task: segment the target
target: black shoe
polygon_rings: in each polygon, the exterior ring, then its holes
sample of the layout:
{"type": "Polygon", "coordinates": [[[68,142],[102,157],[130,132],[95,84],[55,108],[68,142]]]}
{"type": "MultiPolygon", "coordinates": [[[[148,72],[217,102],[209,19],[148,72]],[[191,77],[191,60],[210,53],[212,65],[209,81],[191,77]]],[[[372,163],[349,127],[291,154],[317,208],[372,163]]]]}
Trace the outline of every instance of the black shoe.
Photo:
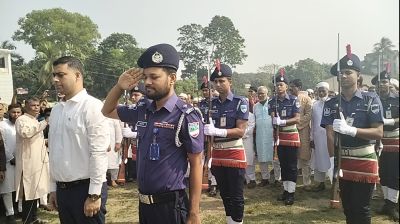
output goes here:
{"type": "Polygon", "coordinates": [[[282,186],[282,182],[278,180],[275,180],[273,186],[276,187],[281,187],[282,186]]]}
{"type": "Polygon", "coordinates": [[[325,185],[322,181],[320,184],[312,189],[313,192],[319,192],[325,190],[325,185]]]}
{"type": "Polygon", "coordinates": [[[247,185],[248,188],[251,189],[255,188],[256,186],[257,185],[255,180],[251,180],[247,185]]]}
{"type": "Polygon", "coordinates": [[[211,197],[215,197],[217,194],[217,189],[215,185],[212,185],[210,188],[208,195],[211,197]]]}
{"type": "Polygon", "coordinates": [[[286,200],[284,201],[285,205],[293,205],[295,200],[294,197],[294,193],[288,193],[286,200]]]}
{"type": "Polygon", "coordinates": [[[264,187],[269,185],[270,183],[268,179],[264,179],[257,185],[260,187],[264,187]]]}
{"type": "Polygon", "coordinates": [[[6,224],[16,224],[17,223],[15,218],[14,215],[9,215],[11,216],[7,216],[6,219],[6,224]]]}
{"type": "Polygon", "coordinates": [[[285,191],[280,195],[278,196],[277,201],[285,201],[287,198],[289,193],[286,191],[285,191]]]}

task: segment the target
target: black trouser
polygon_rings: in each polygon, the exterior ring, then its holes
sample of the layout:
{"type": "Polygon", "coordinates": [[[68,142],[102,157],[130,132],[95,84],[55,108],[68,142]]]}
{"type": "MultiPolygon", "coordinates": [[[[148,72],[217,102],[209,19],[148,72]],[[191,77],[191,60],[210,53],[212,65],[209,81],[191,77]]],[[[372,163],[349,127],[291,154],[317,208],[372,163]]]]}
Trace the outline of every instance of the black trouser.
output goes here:
{"type": "Polygon", "coordinates": [[[212,174],[215,176],[220,192],[221,198],[222,198],[225,209],[226,216],[231,216],[232,219],[237,222],[241,222],[243,220],[244,206],[244,199],[243,192],[245,177],[245,169],[241,168],[222,167],[218,166],[212,166],[211,169],[212,174]]]}
{"type": "Polygon", "coordinates": [[[137,175],[136,172],[136,160],[131,159],[133,158],[128,158],[125,171],[126,173],[126,179],[128,180],[130,179],[134,179],[135,180],[137,175]]]}
{"type": "Polygon", "coordinates": [[[349,181],[340,179],[339,182],[340,194],[342,202],[344,213],[346,217],[346,224],[371,224],[370,204],[370,200],[374,189],[374,184],[349,181]]]}
{"type": "Polygon", "coordinates": [[[22,203],[22,222],[27,224],[31,223],[37,219],[37,203],[38,199],[30,200],[25,200],[25,198],[24,196],[22,203]]]}
{"type": "Polygon", "coordinates": [[[84,213],[84,204],[88,196],[89,182],[85,183],[79,184],[64,188],[58,185],[56,193],[57,195],[57,202],[59,217],[61,224],[105,224],[105,217],[106,209],[105,207],[107,199],[107,183],[105,182],[103,183],[101,195],[101,205],[100,210],[97,214],[92,217],[86,217],[84,213]]]}
{"type": "Polygon", "coordinates": [[[382,152],[381,156],[379,158],[379,169],[380,185],[385,186],[395,190],[399,190],[399,152],[382,152]]]}
{"type": "Polygon", "coordinates": [[[278,146],[278,147],[277,151],[281,169],[281,177],[282,181],[291,181],[296,183],[297,179],[297,157],[298,149],[297,147],[287,146],[278,146]]]}
{"type": "Polygon", "coordinates": [[[185,191],[181,190],[182,191],[176,191],[176,195],[175,199],[170,201],[153,204],[146,204],[139,202],[139,220],[140,224],[182,224],[186,223],[187,218],[188,214],[189,204],[188,198],[185,191]]]}

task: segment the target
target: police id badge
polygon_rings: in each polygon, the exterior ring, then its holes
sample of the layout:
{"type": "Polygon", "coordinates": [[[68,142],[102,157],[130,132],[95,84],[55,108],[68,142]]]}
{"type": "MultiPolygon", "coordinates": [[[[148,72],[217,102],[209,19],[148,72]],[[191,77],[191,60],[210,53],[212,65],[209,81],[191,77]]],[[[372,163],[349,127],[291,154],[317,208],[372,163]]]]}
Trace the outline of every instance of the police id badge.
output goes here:
{"type": "Polygon", "coordinates": [[[226,115],[222,115],[224,116],[221,116],[220,121],[220,127],[226,127],[226,115]]]}
{"type": "Polygon", "coordinates": [[[389,110],[385,112],[386,114],[386,119],[392,119],[391,110],[389,110]]]}
{"type": "Polygon", "coordinates": [[[286,117],[287,116],[286,109],[285,109],[281,111],[281,115],[282,117],[286,117]]]}

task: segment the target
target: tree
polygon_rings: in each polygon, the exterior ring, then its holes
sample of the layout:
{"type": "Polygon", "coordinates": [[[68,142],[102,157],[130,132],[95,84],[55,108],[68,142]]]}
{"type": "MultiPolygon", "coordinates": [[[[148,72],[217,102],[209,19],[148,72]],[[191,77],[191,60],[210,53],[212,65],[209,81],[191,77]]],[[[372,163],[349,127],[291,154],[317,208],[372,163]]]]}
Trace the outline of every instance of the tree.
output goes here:
{"type": "Polygon", "coordinates": [[[85,69],[86,73],[85,78],[85,82],[88,90],[95,96],[101,98],[105,97],[108,91],[116,81],[121,73],[131,67],[135,67],[137,60],[143,52],[143,49],[139,48],[135,39],[132,35],[121,33],[113,33],[100,43],[97,52],[89,57],[85,61],[85,69]]]}
{"type": "Polygon", "coordinates": [[[303,85],[303,89],[305,89],[309,88],[314,89],[317,83],[325,79],[330,76],[328,72],[327,71],[326,65],[322,65],[319,63],[313,60],[314,59],[306,58],[308,59],[300,60],[293,65],[285,66],[285,70],[287,78],[290,80],[299,79],[301,80],[303,85]]]}
{"type": "Polygon", "coordinates": [[[181,57],[185,65],[186,70],[182,72],[182,78],[188,77],[192,74],[196,74],[197,71],[204,63],[207,57],[206,45],[205,40],[203,34],[203,30],[204,30],[202,26],[198,24],[191,24],[189,25],[185,25],[177,29],[181,35],[178,39],[179,43],[178,46],[180,47],[181,57]]]}
{"type": "Polygon", "coordinates": [[[213,67],[214,60],[218,58],[221,62],[229,65],[234,68],[238,65],[243,63],[247,56],[244,52],[244,38],[241,37],[238,30],[234,26],[233,22],[228,17],[222,16],[215,16],[213,18],[208,26],[203,28],[201,25],[195,24],[186,25],[178,28],[181,36],[178,38],[179,44],[177,45],[181,47],[181,55],[187,69],[184,73],[184,78],[197,73],[197,71],[205,62],[210,68],[213,67]]]}
{"type": "Polygon", "coordinates": [[[219,58],[222,62],[230,65],[234,68],[236,65],[240,65],[247,56],[244,52],[244,38],[241,37],[238,30],[234,26],[233,22],[227,17],[223,16],[214,16],[212,20],[208,26],[204,30],[204,35],[208,44],[214,52],[207,52],[212,56],[212,60],[213,59],[219,58]]]}
{"type": "Polygon", "coordinates": [[[12,38],[17,41],[23,41],[31,46],[36,52],[36,58],[45,61],[39,73],[39,79],[41,83],[47,87],[50,85],[51,69],[51,63],[57,58],[63,55],[73,55],[83,60],[95,51],[97,42],[101,36],[97,29],[97,25],[93,23],[89,17],[76,13],[72,13],[60,8],[53,8],[55,9],[34,10],[18,21],[19,29],[14,34],[12,38]]]}

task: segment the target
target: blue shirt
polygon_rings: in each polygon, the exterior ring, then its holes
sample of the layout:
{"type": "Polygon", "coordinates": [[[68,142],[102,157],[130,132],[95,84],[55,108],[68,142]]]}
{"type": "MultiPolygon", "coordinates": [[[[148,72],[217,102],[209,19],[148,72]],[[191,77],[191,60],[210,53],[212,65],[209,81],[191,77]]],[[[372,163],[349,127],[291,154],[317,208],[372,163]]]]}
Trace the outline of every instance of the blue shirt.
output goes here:
{"type": "Polygon", "coordinates": [[[200,115],[195,112],[192,107],[181,100],[174,93],[167,101],[163,108],[157,111],[155,103],[147,99],[141,99],[135,107],[121,106],[117,108],[118,115],[121,121],[129,123],[136,124],[138,144],[137,157],[137,170],[139,189],[140,193],[147,194],[154,194],[183,189],[185,188],[184,177],[188,167],[187,153],[201,153],[204,148],[204,139],[203,124],[201,120],[200,115]],[[154,161],[149,159],[149,155],[150,145],[153,141],[154,135],[152,130],[157,127],[159,131],[156,137],[156,141],[159,145],[160,149],[160,159],[154,161]],[[179,136],[180,141],[183,143],[181,147],[177,147],[175,143],[175,136],[177,131],[179,119],[183,112],[185,114],[185,118],[183,122],[179,136]]]}
{"type": "MultiPolygon", "coordinates": [[[[378,97],[376,93],[366,92],[362,92],[357,89],[350,101],[346,101],[342,95],[341,103],[342,111],[345,118],[348,122],[352,122],[352,126],[358,128],[371,128],[371,124],[376,123],[383,123],[382,112],[382,107],[381,102],[378,97]]],[[[332,125],[334,120],[336,117],[336,113],[338,102],[338,96],[337,96],[325,102],[320,126],[324,128],[328,125],[332,125]]],[[[364,146],[370,144],[374,144],[376,140],[368,140],[356,137],[352,137],[348,135],[342,135],[341,140],[342,146],[349,147],[353,147],[364,146]]]]}
{"type": "MultiPolygon", "coordinates": [[[[392,119],[399,118],[399,95],[392,92],[390,92],[388,97],[385,99],[384,99],[381,97],[380,99],[382,103],[383,110],[383,114],[384,118],[388,119],[392,119]]],[[[390,126],[391,125],[384,126],[384,131],[391,131],[396,129],[399,128],[399,124],[397,123],[396,125],[390,126]]]]}
{"type": "Polygon", "coordinates": [[[296,96],[285,94],[285,97],[283,98],[278,97],[278,100],[276,100],[276,96],[273,97],[268,103],[269,114],[276,111],[277,108],[277,110],[280,117],[280,118],[284,120],[292,118],[296,115],[295,114],[300,112],[300,103],[297,98],[296,96]],[[278,105],[277,107],[276,105],[276,101],[278,105]]]}
{"type": "Polygon", "coordinates": [[[212,119],[213,119],[215,127],[219,128],[228,129],[236,128],[236,120],[248,120],[249,110],[248,102],[245,98],[240,96],[236,96],[231,92],[229,92],[225,101],[223,103],[218,96],[212,99],[212,107],[210,111],[212,119]]]}
{"type": "Polygon", "coordinates": [[[204,99],[199,102],[199,108],[202,113],[203,117],[205,123],[208,123],[209,117],[208,119],[209,112],[208,114],[209,106],[209,101],[206,99],[204,99]]]}

